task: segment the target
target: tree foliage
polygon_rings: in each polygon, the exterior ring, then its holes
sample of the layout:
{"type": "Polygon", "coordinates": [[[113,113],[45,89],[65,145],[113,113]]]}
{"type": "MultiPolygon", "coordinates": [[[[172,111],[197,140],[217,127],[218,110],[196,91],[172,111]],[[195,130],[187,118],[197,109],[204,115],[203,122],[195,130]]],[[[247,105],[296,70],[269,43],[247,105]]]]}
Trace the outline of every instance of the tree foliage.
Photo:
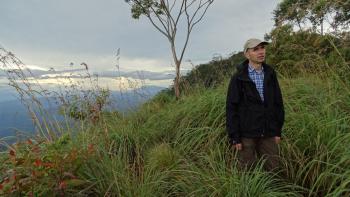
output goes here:
{"type": "Polygon", "coordinates": [[[348,67],[350,64],[350,38],[346,32],[342,37],[336,37],[329,34],[321,35],[316,33],[311,30],[299,31],[295,32],[290,24],[275,28],[266,38],[270,39],[271,43],[267,49],[268,54],[267,57],[267,62],[276,66],[278,70],[292,76],[294,76],[301,72],[308,72],[312,73],[317,72],[322,72],[329,68],[333,68],[336,70],[341,70],[341,67],[348,67]]]}
{"type": "Polygon", "coordinates": [[[307,24],[312,24],[312,28],[321,27],[321,32],[323,35],[323,26],[324,22],[328,22],[331,27],[335,30],[339,28],[348,29],[350,18],[350,0],[288,0],[283,0],[277,7],[274,11],[274,15],[275,25],[278,26],[285,24],[299,25],[298,26],[301,31],[307,24]]]}

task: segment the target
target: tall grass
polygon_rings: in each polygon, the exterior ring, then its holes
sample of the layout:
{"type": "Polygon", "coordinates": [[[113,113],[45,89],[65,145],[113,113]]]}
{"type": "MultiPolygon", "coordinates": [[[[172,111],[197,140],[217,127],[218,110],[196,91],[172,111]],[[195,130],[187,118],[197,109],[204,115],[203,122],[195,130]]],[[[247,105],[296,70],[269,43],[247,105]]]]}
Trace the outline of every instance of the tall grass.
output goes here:
{"type": "Polygon", "coordinates": [[[110,137],[108,151],[103,153],[103,162],[95,162],[96,167],[90,168],[91,162],[83,166],[81,176],[92,182],[98,181],[99,185],[90,185],[96,193],[104,194],[108,191],[110,195],[139,196],[346,196],[350,194],[350,152],[348,148],[350,141],[350,103],[349,84],[330,73],[326,75],[310,75],[291,79],[282,77],[280,81],[285,102],[286,118],[281,147],[282,170],[284,177],[262,171],[262,161],[255,170],[248,172],[239,171],[236,166],[235,153],[228,147],[225,130],[225,105],[227,84],[211,90],[199,89],[177,101],[165,94],[161,94],[145,104],[136,112],[128,117],[118,117],[108,114],[104,115],[110,137]],[[86,176],[86,172],[98,174],[93,177],[86,176]]]}

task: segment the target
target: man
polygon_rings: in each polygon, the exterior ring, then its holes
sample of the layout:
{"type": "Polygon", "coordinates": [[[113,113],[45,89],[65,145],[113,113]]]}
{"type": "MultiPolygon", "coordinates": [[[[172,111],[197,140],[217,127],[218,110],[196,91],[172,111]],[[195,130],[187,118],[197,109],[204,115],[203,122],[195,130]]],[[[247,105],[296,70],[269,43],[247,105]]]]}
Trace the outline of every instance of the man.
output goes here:
{"type": "Polygon", "coordinates": [[[280,144],[282,127],[284,122],[284,109],[282,97],[276,74],[272,67],[265,63],[265,46],[269,43],[253,38],[246,41],[244,48],[244,54],[247,59],[239,66],[236,74],[232,77],[228,88],[226,110],[226,122],[229,139],[233,149],[238,151],[238,156],[240,167],[252,168],[257,161],[262,156],[265,160],[265,166],[266,170],[271,171],[276,170],[279,164],[278,153],[278,144],[280,144]]]}

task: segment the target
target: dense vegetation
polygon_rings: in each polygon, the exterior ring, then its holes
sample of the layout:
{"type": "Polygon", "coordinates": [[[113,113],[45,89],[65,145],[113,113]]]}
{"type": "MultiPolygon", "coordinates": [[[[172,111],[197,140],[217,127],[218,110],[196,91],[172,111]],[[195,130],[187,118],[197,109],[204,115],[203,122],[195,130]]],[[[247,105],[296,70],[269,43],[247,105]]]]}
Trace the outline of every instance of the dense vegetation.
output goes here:
{"type": "Polygon", "coordinates": [[[350,44],[349,32],[344,31],[339,34],[320,34],[311,29],[295,31],[289,23],[277,27],[265,38],[271,42],[268,48],[268,62],[274,65],[278,72],[286,110],[286,121],[283,132],[283,139],[280,146],[282,165],[281,176],[263,171],[260,165],[251,172],[239,171],[236,166],[235,152],[228,146],[225,128],[225,108],[227,87],[230,76],[235,70],[235,65],[243,60],[242,52],[225,59],[215,59],[207,64],[199,65],[188,74],[181,79],[182,97],[178,101],[174,97],[171,90],[163,91],[128,116],[123,116],[116,112],[103,112],[98,121],[86,120],[76,127],[72,128],[55,141],[48,141],[40,137],[26,140],[11,146],[1,156],[0,194],[38,196],[193,196],[350,196],[350,190],[350,64],[350,44]],[[78,131],[76,136],[71,130],[78,131]]]}

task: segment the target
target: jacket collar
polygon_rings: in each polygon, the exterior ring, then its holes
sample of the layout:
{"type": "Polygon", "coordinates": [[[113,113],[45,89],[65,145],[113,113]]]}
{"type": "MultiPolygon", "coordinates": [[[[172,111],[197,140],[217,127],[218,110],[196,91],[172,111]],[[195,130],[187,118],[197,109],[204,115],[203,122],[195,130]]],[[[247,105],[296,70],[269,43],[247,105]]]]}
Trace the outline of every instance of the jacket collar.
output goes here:
{"type": "MultiPolygon", "coordinates": [[[[238,79],[246,81],[251,81],[248,74],[248,65],[249,61],[247,60],[241,63],[241,64],[237,66],[238,72],[238,79]]],[[[266,63],[262,63],[262,65],[264,72],[264,78],[267,79],[269,75],[273,74],[272,73],[272,68],[268,65],[266,63]]]]}

